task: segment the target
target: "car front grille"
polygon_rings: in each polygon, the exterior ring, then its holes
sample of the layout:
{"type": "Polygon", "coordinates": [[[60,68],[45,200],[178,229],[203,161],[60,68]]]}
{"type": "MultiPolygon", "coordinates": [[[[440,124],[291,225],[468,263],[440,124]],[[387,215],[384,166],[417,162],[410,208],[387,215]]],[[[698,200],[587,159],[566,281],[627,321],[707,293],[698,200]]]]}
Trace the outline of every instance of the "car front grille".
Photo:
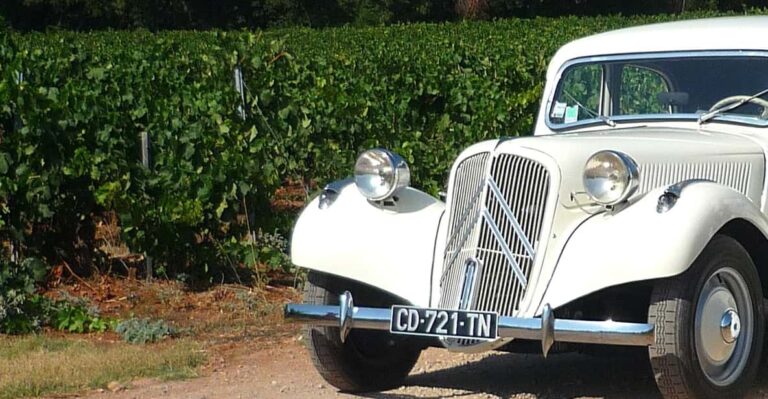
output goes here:
{"type": "Polygon", "coordinates": [[[448,237],[444,255],[443,271],[440,282],[441,294],[439,304],[441,308],[493,311],[506,316],[515,315],[525,294],[534,264],[546,217],[545,213],[550,193],[550,174],[541,163],[515,154],[500,154],[492,156],[488,153],[480,153],[463,160],[456,170],[450,201],[448,237]],[[468,272],[467,263],[472,270],[468,272]]]}

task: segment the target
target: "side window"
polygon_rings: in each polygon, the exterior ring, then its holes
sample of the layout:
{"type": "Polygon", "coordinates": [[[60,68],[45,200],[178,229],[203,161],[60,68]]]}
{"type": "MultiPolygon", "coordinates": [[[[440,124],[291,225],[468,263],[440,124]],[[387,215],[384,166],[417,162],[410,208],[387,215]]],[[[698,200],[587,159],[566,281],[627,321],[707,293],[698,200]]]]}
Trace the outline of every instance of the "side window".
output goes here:
{"type": "Polygon", "coordinates": [[[601,88],[603,76],[602,67],[598,65],[577,65],[565,71],[560,90],[550,110],[550,118],[553,123],[571,123],[585,119],[592,119],[598,115],[601,88]]]}
{"type": "Polygon", "coordinates": [[[670,109],[659,102],[658,97],[659,94],[669,92],[669,88],[666,79],[659,73],[650,69],[631,65],[627,65],[622,70],[621,78],[620,109],[617,115],[655,114],[666,113],[670,113],[670,109]]]}

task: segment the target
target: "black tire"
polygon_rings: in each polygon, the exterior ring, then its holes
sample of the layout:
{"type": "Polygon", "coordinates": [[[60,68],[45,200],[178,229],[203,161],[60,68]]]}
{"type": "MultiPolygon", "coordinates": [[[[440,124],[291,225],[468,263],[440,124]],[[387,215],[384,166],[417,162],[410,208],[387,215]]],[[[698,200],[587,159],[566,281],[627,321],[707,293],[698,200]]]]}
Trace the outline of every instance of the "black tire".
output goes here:
{"type": "MultiPolygon", "coordinates": [[[[658,281],[653,290],[650,302],[648,320],[656,326],[656,336],[654,344],[649,347],[650,360],[658,388],[666,399],[712,398],[737,398],[744,395],[754,380],[760,363],[764,337],[765,321],[761,283],[754,264],[746,250],[733,238],[717,234],[698,257],[689,270],[679,276],[658,281]],[[708,349],[704,349],[704,328],[696,328],[697,321],[703,325],[711,326],[713,318],[703,321],[711,299],[716,291],[722,294],[721,287],[731,291],[733,303],[739,304],[740,328],[738,338],[731,344],[727,344],[726,333],[718,331],[724,341],[710,340],[719,350],[725,345],[732,345],[733,349],[723,350],[718,353],[731,353],[721,359],[709,360],[708,349]]],[[[708,313],[718,315],[719,311],[708,313]]]]}
{"type": "MultiPolygon", "coordinates": [[[[361,392],[380,391],[400,386],[417,361],[422,348],[407,338],[394,336],[385,331],[363,330],[353,329],[342,344],[338,327],[319,327],[309,325],[306,329],[307,345],[314,365],[322,377],[330,384],[342,391],[351,392],[361,392]]],[[[351,291],[356,306],[365,306],[388,307],[393,304],[383,296],[368,288],[332,276],[310,271],[304,290],[304,302],[308,304],[325,305],[338,305],[338,295],[345,290],[351,291]]]]}

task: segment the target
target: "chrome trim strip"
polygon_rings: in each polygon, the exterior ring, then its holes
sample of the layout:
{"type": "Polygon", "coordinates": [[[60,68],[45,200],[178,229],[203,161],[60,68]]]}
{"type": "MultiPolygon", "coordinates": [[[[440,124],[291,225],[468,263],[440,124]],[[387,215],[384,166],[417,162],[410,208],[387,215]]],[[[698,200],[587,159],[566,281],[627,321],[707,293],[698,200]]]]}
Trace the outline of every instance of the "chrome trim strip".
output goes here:
{"type": "MultiPolygon", "coordinates": [[[[562,319],[555,319],[551,307],[545,316],[546,320],[542,318],[523,318],[500,316],[498,320],[498,334],[500,338],[511,338],[535,340],[541,340],[543,349],[555,342],[589,343],[611,345],[644,346],[652,345],[655,338],[655,328],[654,324],[604,321],[593,321],[562,319]]],[[[284,316],[286,321],[333,327],[348,325],[350,329],[367,329],[389,331],[391,320],[391,308],[354,307],[351,294],[345,292],[339,299],[351,306],[343,312],[340,306],[300,304],[287,304],[284,309],[284,316]]]]}
{"type": "MultiPolygon", "coordinates": [[[[285,320],[290,322],[305,323],[322,326],[339,327],[341,319],[339,306],[331,306],[300,304],[289,304],[285,306],[284,313],[285,320]]],[[[362,329],[385,330],[389,331],[389,321],[391,317],[391,309],[387,308],[378,308],[352,307],[351,328],[362,329]]]]}
{"type": "Polygon", "coordinates": [[[511,210],[493,177],[489,177],[487,184],[497,199],[499,205],[513,227],[518,238],[523,245],[529,257],[533,258],[535,253],[532,245],[526,236],[522,228],[517,220],[514,216],[511,210]]]}
{"type": "Polygon", "coordinates": [[[488,226],[497,241],[497,244],[501,249],[506,259],[509,263],[514,273],[518,280],[524,288],[527,286],[527,280],[514,256],[509,248],[493,218],[487,209],[483,207],[482,214],[485,219],[488,226]]]}
{"type": "MultiPolygon", "coordinates": [[[[655,328],[654,324],[604,321],[593,321],[562,319],[554,319],[553,328],[554,342],[568,342],[613,345],[642,346],[649,346],[655,341],[655,328]]],[[[542,318],[518,318],[502,316],[499,320],[499,337],[538,340],[542,338],[542,318]]]]}

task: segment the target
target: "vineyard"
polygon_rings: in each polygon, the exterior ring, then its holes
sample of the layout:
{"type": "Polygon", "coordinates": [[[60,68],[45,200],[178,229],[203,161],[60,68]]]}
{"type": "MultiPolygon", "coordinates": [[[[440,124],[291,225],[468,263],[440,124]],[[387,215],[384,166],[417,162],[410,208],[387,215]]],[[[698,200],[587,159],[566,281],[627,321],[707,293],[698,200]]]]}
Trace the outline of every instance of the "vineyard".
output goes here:
{"type": "Polygon", "coordinates": [[[10,256],[9,242],[22,257],[40,257],[51,265],[62,261],[80,268],[103,262],[95,243],[95,226],[112,217],[121,228],[121,238],[133,252],[151,255],[160,272],[217,278],[245,267],[259,273],[255,265],[286,267],[285,240],[298,207],[278,207],[279,193],[298,186],[299,204],[323,183],[350,175],[355,156],[364,149],[381,145],[402,154],[412,167],[413,185],[434,195],[443,187],[451,161],[468,144],[491,137],[530,135],[548,61],[558,47],[574,38],[619,27],[680,18],[679,16],[536,19],[446,24],[418,24],[375,28],[295,29],[260,32],[189,32],[5,33],[0,39],[0,238],[6,244],[4,260],[10,256]],[[248,232],[262,230],[256,250],[248,232]],[[143,149],[142,136],[148,137],[149,147],[143,149]],[[143,150],[151,156],[142,163],[143,150]]]}

